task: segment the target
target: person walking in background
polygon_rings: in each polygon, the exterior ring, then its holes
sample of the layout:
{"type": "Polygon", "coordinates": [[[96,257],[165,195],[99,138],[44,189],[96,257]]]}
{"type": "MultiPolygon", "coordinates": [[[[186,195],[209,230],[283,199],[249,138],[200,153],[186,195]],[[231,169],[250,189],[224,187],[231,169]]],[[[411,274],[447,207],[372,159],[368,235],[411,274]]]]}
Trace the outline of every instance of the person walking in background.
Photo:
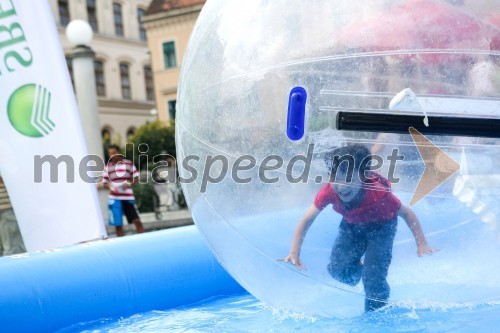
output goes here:
{"type": "Polygon", "coordinates": [[[135,225],[137,233],[143,233],[144,229],[135,206],[135,199],[132,187],[139,181],[139,174],[132,161],[126,159],[120,152],[120,148],[116,145],[112,145],[107,149],[110,157],[109,162],[105,167],[103,174],[103,181],[97,185],[100,188],[106,188],[110,190],[108,205],[109,210],[108,215],[108,223],[116,228],[116,235],[119,237],[124,236],[123,222],[123,214],[125,215],[129,224],[132,223],[135,225]]]}
{"type": "Polygon", "coordinates": [[[5,185],[1,176],[0,177],[0,256],[6,256],[26,252],[26,250],[19,228],[11,203],[5,185]]]}

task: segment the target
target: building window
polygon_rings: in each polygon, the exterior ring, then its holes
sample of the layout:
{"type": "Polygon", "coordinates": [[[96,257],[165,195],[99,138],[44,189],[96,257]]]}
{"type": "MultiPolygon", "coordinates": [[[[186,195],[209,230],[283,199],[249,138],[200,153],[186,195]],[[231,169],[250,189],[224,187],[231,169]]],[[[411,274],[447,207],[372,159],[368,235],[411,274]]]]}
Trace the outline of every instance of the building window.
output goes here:
{"type": "Polygon", "coordinates": [[[117,3],[113,3],[113,13],[114,17],[115,33],[118,36],[122,36],[124,35],[123,28],[123,23],[122,8],[121,4],[117,3]]]}
{"type": "Polygon", "coordinates": [[[109,161],[110,157],[108,151],[109,146],[111,145],[113,129],[108,126],[106,126],[101,129],[102,144],[103,142],[104,157],[105,161],[109,161]]]}
{"type": "Polygon", "coordinates": [[[111,141],[111,137],[112,129],[106,126],[107,127],[102,128],[101,133],[103,143],[108,143],[108,145],[111,141]]]}
{"type": "Polygon", "coordinates": [[[87,5],[87,8],[88,22],[94,31],[98,31],[98,24],[96,6],[96,1],[94,0],[88,0],[86,1],[87,5]]]}
{"type": "Polygon", "coordinates": [[[69,22],[70,21],[69,8],[68,0],[59,0],[58,3],[59,14],[60,24],[64,26],[66,26],[69,22]]]}
{"type": "Polygon", "coordinates": [[[134,135],[136,131],[136,128],[135,127],[130,127],[127,131],[126,135],[127,137],[128,140],[132,135],[134,135]]]}
{"type": "Polygon", "coordinates": [[[175,49],[175,45],[173,41],[169,41],[171,42],[167,42],[163,43],[163,47],[164,63],[165,69],[176,67],[177,67],[175,49]]]}
{"type": "Polygon", "coordinates": [[[118,66],[120,66],[120,73],[121,83],[122,97],[125,99],[131,99],[131,89],[130,82],[129,69],[129,65],[124,63],[122,63],[118,66]]]}
{"type": "Polygon", "coordinates": [[[137,13],[139,30],[139,36],[141,40],[146,40],[146,31],[143,24],[142,20],[145,14],[145,10],[143,9],[137,9],[137,13]]]}
{"type": "Polygon", "coordinates": [[[153,100],[154,98],[154,90],[153,79],[152,70],[150,66],[144,66],[144,73],[146,92],[146,96],[147,100],[153,100]]]}
{"type": "Polygon", "coordinates": [[[105,84],[104,67],[104,63],[101,61],[94,61],[95,78],[96,82],[96,91],[98,96],[105,96],[106,94],[105,84]]]}
{"type": "Polygon", "coordinates": [[[171,120],[175,120],[176,112],[176,100],[170,100],[172,101],[168,101],[168,105],[169,119],[171,120]]]}

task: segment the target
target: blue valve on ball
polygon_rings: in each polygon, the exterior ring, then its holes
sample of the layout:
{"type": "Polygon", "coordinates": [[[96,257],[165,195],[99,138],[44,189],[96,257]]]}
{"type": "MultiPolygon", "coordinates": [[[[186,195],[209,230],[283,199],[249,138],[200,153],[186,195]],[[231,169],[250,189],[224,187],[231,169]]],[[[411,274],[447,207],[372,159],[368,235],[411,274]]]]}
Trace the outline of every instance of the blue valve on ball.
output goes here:
{"type": "Polygon", "coordinates": [[[307,98],[307,93],[305,89],[301,87],[295,87],[290,91],[288,107],[287,130],[287,135],[291,140],[295,141],[299,140],[303,137],[304,133],[305,125],[305,109],[307,98]]]}

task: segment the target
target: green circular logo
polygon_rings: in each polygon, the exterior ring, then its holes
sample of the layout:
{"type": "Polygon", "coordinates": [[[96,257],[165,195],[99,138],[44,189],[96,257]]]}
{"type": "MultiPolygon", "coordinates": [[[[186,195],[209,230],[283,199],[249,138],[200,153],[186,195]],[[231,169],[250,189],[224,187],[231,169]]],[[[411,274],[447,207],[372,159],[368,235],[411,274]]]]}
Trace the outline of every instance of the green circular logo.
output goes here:
{"type": "Polygon", "coordinates": [[[19,133],[32,138],[37,138],[45,136],[49,134],[54,130],[55,124],[49,117],[51,102],[51,93],[43,86],[36,84],[27,84],[17,89],[10,97],[7,106],[7,113],[11,124],[19,133]]]}

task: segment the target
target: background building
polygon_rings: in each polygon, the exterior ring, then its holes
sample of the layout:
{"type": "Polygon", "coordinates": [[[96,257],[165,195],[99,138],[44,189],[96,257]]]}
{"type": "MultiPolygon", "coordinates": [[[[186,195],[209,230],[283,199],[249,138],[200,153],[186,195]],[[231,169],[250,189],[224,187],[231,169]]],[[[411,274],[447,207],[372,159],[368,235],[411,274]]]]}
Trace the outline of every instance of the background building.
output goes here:
{"type": "Polygon", "coordinates": [[[154,79],[154,87],[159,119],[165,121],[175,118],[175,108],[180,69],[189,38],[205,0],[153,0],[146,13],[144,20],[144,26],[147,32],[147,39],[151,55],[151,60],[154,79]]]}
{"type": "MultiPolygon", "coordinates": [[[[146,33],[141,23],[141,19],[147,10],[151,0],[50,0],[53,13],[58,25],[59,34],[65,53],[69,53],[71,46],[65,35],[65,27],[72,19],[80,19],[88,21],[94,30],[94,37],[90,47],[96,52],[95,67],[96,84],[99,106],[101,128],[103,139],[123,145],[136,128],[146,123],[157,119],[157,114],[154,103],[154,94],[153,77],[149,52],[146,40],[146,33]]],[[[67,63],[71,73],[71,63],[67,63]]]]}

